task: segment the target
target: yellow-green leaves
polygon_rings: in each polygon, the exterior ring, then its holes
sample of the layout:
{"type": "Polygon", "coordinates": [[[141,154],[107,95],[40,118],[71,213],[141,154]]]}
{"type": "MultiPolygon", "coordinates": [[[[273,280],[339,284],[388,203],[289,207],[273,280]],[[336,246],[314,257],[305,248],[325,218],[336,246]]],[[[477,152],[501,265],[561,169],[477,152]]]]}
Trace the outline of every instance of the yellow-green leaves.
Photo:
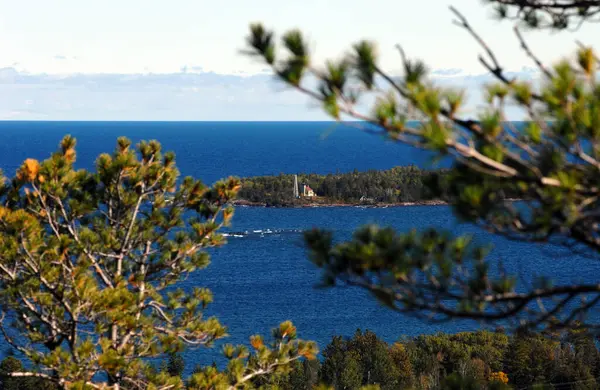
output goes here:
{"type": "Polygon", "coordinates": [[[349,64],[347,61],[343,61],[335,62],[329,61],[326,65],[326,71],[324,75],[324,81],[326,82],[328,90],[334,93],[339,94],[343,94],[345,87],[347,81],[349,76],[349,64]]]}
{"type": "Polygon", "coordinates": [[[327,114],[336,119],[340,119],[340,108],[338,103],[337,96],[334,94],[328,94],[330,95],[326,95],[323,99],[323,107],[327,114]]]}
{"type": "Polygon", "coordinates": [[[395,94],[389,93],[386,95],[378,98],[374,106],[373,113],[374,118],[376,118],[379,124],[385,128],[392,127],[402,128],[403,122],[402,118],[398,115],[400,114],[399,109],[398,102],[395,94]]]}
{"type": "Polygon", "coordinates": [[[531,122],[526,125],[525,129],[525,133],[527,136],[533,143],[538,144],[541,142],[542,138],[542,130],[540,126],[537,122],[531,122]]]}
{"type": "Polygon", "coordinates": [[[250,27],[250,33],[246,40],[247,44],[251,50],[245,54],[262,57],[265,62],[275,68],[276,72],[283,80],[292,85],[299,86],[305,71],[310,62],[308,46],[299,30],[292,30],[286,33],[282,38],[282,42],[284,46],[290,54],[288,58],[280,62],[276,62],[275,54],[276,48],[274,41],[274,36],[272,32],[266,30],[262,24],[252,24],[250,27]]]}
{"type": "Polygon", "coordinates": [[[377,57],[375,47],[372,42],[362,41],[353,46],[354,53],[353,54],[353,63],[357,73],[358,78],[366,88],[370,90],[374,85],[374,80],[377,64],[377,57]]]}
{"type": "Polygon", "coordinates": [[[503,102],[509,93],[509,89],[507,88],[505,84],[498,83],[494,83],[486,86],[485,90],[486,94],[485,97],[488,104],[492,104],[496,98],[501,102],[503,102]]]}
{"type": "MultiPolygon", "coordinates": [[[[506,285],[503,277],[491,277],[488,272],[488,263],[483,260],[485,253],[484,248],[472,245],[470,236],[451,238],[448,234],[431,229],[422,232],[396,233],[393,229],[367,225],[356,231],[351,241],[339,244],[333,247],[321,246],[317,230],[304,235],[312,257],[323,259],[317,264],[327,274],[342,281],[364,286],[382,303],[397,310],[406,311],[430,310],[436,313],[436,299],[444,297],[444,308],[467,305],[470,311],[484,311],[487,305],[479,298],[492,291],[492,285],[506,285]],[[464,290],[466,298],[461,294],[455,296],[451,293],[455,288],[464,290]],[[432,284],[428,288],[420,288],[425,280],[432,284]],[[366,280],[370,282],[366,285],[361,284],[366,280]]],[[[464,189],[465,195],[473,202],[481,201],[482,197],[481,189],[475,186],[464,189]]]]}
{"type": "Polygon", "coordinates": [[[224,356],[228,359],[242,359],[247,357],[248,353],[247,349],[243,346],[236,346],[229,344],[227,344],[223,346],[222,352],[224,356]]]}
{"type": "Polygon", "coordinates": [[[528,83],[524,82],[516,83],[512,86],[513,97],[519,104],[527,106],[531,105],[533,93],[531,87],[528,83]]]}
{"type": "Polygon", "coordinates": [[[305,58],[308,56],[308,52],[306,44],[302,35],[301,31],[297,30],[288,31],[282,38],[282,41],[287,50],[289,50],[291,54],[297,57],[305,58]]]}
{"type": "Polygon", "coordinates": [[[502,148],[497,145],[492,143],[487,143],[489,144],[485,144],[481,147],[481,151],[483,155],[490,158],[495,161],[500,162],[503,160],[504,156],[504,152],[502,148]]]}
{"type": "Polygon", "coordinates": [[[405,81],[407,85],[416,84],[420,84],[426,75],[428,70],[426,65],[422,61],[418,60],[410,61],[412,60],[408,60],[404,62],[405,81]]]}
{"type": "MultiPolygon", "coordinates": [[[[162,148],[160,144],[157,140],[153,140],[149,141],[142,141],[136,146],[139,150],[141,155],[142,161],[148,164],[153,160],[159,162],[161,157],[160,153],[162,148]]],[[[124,140],[124,145],[126,145],[130,142],[128,140],[124,140]]]]}
{"type": "Polygon", "coordinates": [[[290,59],[292,60],[287,61],[285,65],[281,67],[278,71],[278,75],[285,81],[292,85],[297,86],[299,85],[302,78],[305,67],[303,63],[295,59],[290,59]]]}
{"type": "Polygon", "coordinates": [[[577,52],[577,60],[579,65],[584,72],[588,77],[593,77],[596,72],[596,60],[595,55],[592,48],[588,47],[582,48],[577,52]]]}
{"type": "Polygon", "coordinates": [[[575,187],[578,183],[577,177],[580,176],[575,172],[570,172],[560,171],[553,175],[553,176],[557,178],[561,185],[565,188],[570,190],[574,190],[575,187]]]}
{"type": "Polygon", "coordinates": [[[577,79],[576,75],[568,61],[564,60],[554,65],[555,76],[550,81],[549,86],[552,92],[552,95],[563,105],[567,103],[576,86],[581,83],[577,79]]]}
{"type": "Polygon", "coordinates": [[[300,31],[296,30],[291,30],[282,37],[282,41],[287,50],[291,53],[290,57],[284,61],[278,69],[278,73],[282,79],[294,86],[299,86],[306,68],[309,64],[309,55],[307,46],[300,31]]]}
{"type": "MultiPolygon", "coordinates": [[[[254,351],[250,353],[246,347],[228,344],[223,347],[223,354],[229,360],[225,376],[228,380],[228,389],[252,388],[251,383],[261,376],[275,376],[280,373],[289,372],[289,364],[300,359],[314,359],[318,351],[314,343],[296,339],[296,329],[291,322],[287,321],[273,330],[273,340],[267,343],[261,335],[254,335],[249,340],[254,351]]],[[[214,381],[220,378],[218,371],[207,369],[191,377],[192,388],[204,389],[201,387],[193,387],[209,381],[214,381]]]]}
{"type": "Polygon", "coordinates": [[[501,120],[501,114],[496,110],[490,110],[483,113],[480,117],[480,124],[483,134],[490,138],[495,138],[499,136],[503,130],[504,125],[501,120]]]}
{"type": "Polygon", "coordinates": [[[60,146],[62,153],[67,163],[71,164],[75,162],[76,156],[75,148],[76,144],[76,140],[72,136],[68,135],[61,140],[60,146]]]}
{"type": "Polygon", "coordinates": [[[247,44],[255,50],[253,54],[262,56],[268,64],[272,65],[275,60],[275,49],[273,41],[273,33],[265,29],[261,23],[250,24],[250,34],[247,38],[247,44]]]}
{"type": "Polygon", "coordinates": [[[120,355],[117,351],[113,349],[107,348],[98,358],[98,364],[107,372],[112,375],[113,375],[125,365],[126,361],[125,357],[120,355]]]}
{"type": "Polygon", "coordinates": [[[117,140],[117,153],[119,154],[123,154],[128,152],[131,145],[131,141],[128,138],[124,137],[119,137],[117,140]]]}
{"type": "Polygon", "coordinates": [[[495,293],[499,294],[503,294],[513,292],[515,288],[517,282],[516,277],[508,277],[495,281],[492,285],[492,289],[495,293]]]}
{"type": "Polygon", "coordinates": [[[331,116],[336,119],[340,120],[340,111],[339,100],[343,99],[354,102],[357,97],[355,96],[348,96],[345,88],[349,75],[349,63],[346,61],[342,61],[338,62],[329,62],[326,64],[326,68],[322,75],[322,78],[319,90],[325,111],[331,116]]]}
{"type": "Polygon", "coordinates": [[[426,115],[430,118],[437,119],[437,117],[440,113],[441,107],[441,101],[440,90],[433,88],[423,88],[414,94],[414,98],[416,106],[426,115]]]}
{"type": "Polygon", "coordinates": [[[444,91],[444,99],[447,105],[447,109],[449,117],[451,118],[455,117],[459,110],[462,106],[464,102],[465,98],[465,94],[464,90],[449,89],[444,91]]]}
{"type": "MultiPolygon", "coordinates": [[[[226,336],[226,330],[215,317],[205,318],[203,312],[213,300],[210,290],[198,287],[189,292],[172,288],[190,273],[209,264],[209,256],[203,249],[224,244],[224,239],[218,230],[232,221],[233,209],[230,204],[241,187],[239,179],[229,178],[209,187],[192,178],[185,178],[179,183],[174,153],[163,153],[159,141],[142,141],[134,147],[126,137],[119,138],[113,154],[101,154],[96,161],[96,172],[73,169],[75,139],[66,136],[60,144],[59,150],[44,161],[26,160],[11,183],[11,201],[0,208],[0,280],[4,310],[22,323],[13,330],[32,361],[76,388],[105,385],[107,374],[117,381],[134,381],[144,388],[182,388],[181,379],[151,372],[143,360],[183,349],[186,345],[210,347],[214,341],[226,336]]],[[[299,357],[297,340],[285,350],[288,354],[279,364],[299,357]]],[[[232,359],[245,359],[248,354],[244,348],[237,347],[229,354],[232,359]]],[[[285,344],[295,337],[286,326],[285,344]]],[[[222,383],[220,374],[205,383],[222,383]]],[[[298,51],[294,39],[289,38],[291,49],[298,51]]]]}
{"type": "Polygon", "coordinates": [[[450,138],[450,131],[444,124],[431,121],[426,123],[422,127],[422,133],[424,138],[429,146],[433,149],[437,150],[442,151],[446,150],[448,142],[450,138]]]}

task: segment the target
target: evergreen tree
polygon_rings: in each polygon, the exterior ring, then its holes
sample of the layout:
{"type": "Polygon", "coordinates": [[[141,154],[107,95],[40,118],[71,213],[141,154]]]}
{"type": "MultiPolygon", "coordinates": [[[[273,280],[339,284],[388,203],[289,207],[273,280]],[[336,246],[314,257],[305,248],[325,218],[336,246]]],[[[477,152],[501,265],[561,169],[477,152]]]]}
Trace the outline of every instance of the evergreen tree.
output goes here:
{"type": "MultiPolygon", "coordinates": [[[[326,346],[322,353],[324,360],[321,369],[321,373],[320,377],[323,382],[336,388],[340,382],[340,376],[344,368],[344,362],[347,349],[346,341],[340,336],[335,336],[330,344],[326,346]]],[[[362,379],[362,373],[361,375],[361,381],[362,379]]]]}
{"type": "Polygon", "coordinates": [[[169,356],[166,368],[167,373],[171,376],[176,377],[182,377],[183,373],[185,369],[185,362],[183,358],[180,354],[175,353],[171,353],[169,356]]]}
{"type": "Polygon", "coordinates": [[[12,377],[10,373],[23,371],[23,363],[18,359],[13,356],[9,356],[0,362],[0,389],[7,390],[56,390],[59,388],[55,383],[44,378],[28,377],[12,377]]]}
{"type": "MultiPolygon", "coordinates": [[[[598,82],[598,59],[592,48],[583,45],[576,51],[574,60],[566,58],[552,66],[543,64],[528,45],[519,28],[515,28],[516,36],[525,52],[537,66],[542,79],[539,88],[530,83],[515,79],[505,72],[496,55],[459,11],[451,7],[456,24],[477,40],[483,51],[480,62],[497,81],[486,86],[484,92],[486,106],[474,117],[464,115],[465,92],[459,88],[440,87],[429,78],[426,63],[409,58],[399,46],[403,69],[402,76],[392,76],[381,67],[374,42],[362,41],[354,44],[348,56],[338,61],[329,61],[322,69],[312,61],[307,41],[299,30],[291,30],[280,38],[287,55],[281,56],[274,33],[260,24],[252,24],[247,40],[248,54],[264,60],[281,80],[318,102],[332,118],[341,121],[347,118],[359,120],[369,133],[378,133],[394,141],[430,150],[453,163],[450,174],[426,184],[434,194],[443,189],[460,220],[478,225],[488,231],[517,241],[549,243],[595,259],[600,257],[600,89],[598,82]],[[507,121],[505,108],[509,103],[527,115],[526,122],[518,126],[507,121]],[[370,93],[377,96],[370,112],[363,112],[357,103],[370,93]],[[517,205],[509,198],[520,199],[517,205]]],[[[600,301],[600,284],[593,280],[588,283],[551,283],[552,275],[543,275],[527,284],[518,285],[516,273],[490,271],[498,268],[487,257],[487,249],[473,244],[471,238],[433,229],[422,232],[398,233],[390,228],[368,226],[358,230],[349,242],[335,244],[331,232],[318,229],[307,232],[305,237],[312,261],[324,270],[324,283],[331,286],[341,284],[360,287],[394,310],[436,320],[468,318],[491,322],[501,320],[522,329],[598,327],[597,318],[586,316],[600,301]]],[[[600,12],[600,0],[486,0],[495,7],[500,17],[516,18],[529,27],[563,29],[591,20],[600,12]]],[[[577,268],[578,259],[568,259],[570,267],[577,268]]]]}
{"type": "MultiPolygon", "coordinates": [[[[181,289],[177,284],[191,273],[208,265],[209,257],[204,249],[222,245],[224,241],[218,230],[229,223],[234,211],[229,205],[240,187],[239,179],[229,178],[209,187],[190,177],[179,179],[173,152],[162,153],[158,141],[140,142],[135,149],[129,140],[119,137],[114,154],[102,154],[97,159],[95,173],[75,168],[75,139],[67,135],[61,142],[59,150],[45,161],[25,160],[14,178],[0,180],[0,298],[3,310],[0,328],[7,342],[29,360],[28,366],[40,367],[36,371],[20,368],[7,376],[41,378],[67,388],[109,388],[114,389],[183,388],[180,362],[172,361],[167,372],[153,370],[147,359],[181,351],[186,347],[207,347],[226,335],[226,329],[215,317],[205,317],[202,312],[212,300],[212,293],[205,288],[181,289]]],[[[236,388],[256,377],[284,369],[289,362],[303,357],[314,358],[315,344],[297,339],[295,327],[287,321],[274,330],[272,344],[264,343],[260,335],[252,338],[253,360],[245,347],[226,345],[223,352],[230,361],[226,373],[210,367],[196,373],[190,380],[190,388],[236,388]]]]}
{"type": "Polygon", "coordinates": [[[9,356],[3,360],[0,364],[0,374],[1,388],[7,390],[17,390],[23,388],[22,383],[23,378],[12,378],[9,373],[21,371],[23,370],[23,366],[21,361],[11,356],[9,356]]]}
{"type": "Polygon", "coordinates": [[[395,364],[398,375],[397,379],[399,388],[412,388],[414,381],[413,369],[410,357],[404,345],[400,343],[396,343],[391,347],[389,352],[392,360],[395,364]]]}
{"type": "Polygon", "coordinates": [[[349,343],[349,351],[355,351],[358,357],[362,373],[363,383],[367,385],[377,384],[383,389],[392,389],[397,388],[398,374],[397,369],[393,361],[387,344],[378,338],[374,332],[368,330],[363,333],[359,329],[349,343]]]}
{"type": "Polygon", "coordinates": [[[338,388],[343,389],[352,390],[359,389],[363,383],[363,372],[360,362],[360,357],[357,351],[351,351],[345,354],[343,362],[343,367],[339,375],[339,384],[338,388]]]}

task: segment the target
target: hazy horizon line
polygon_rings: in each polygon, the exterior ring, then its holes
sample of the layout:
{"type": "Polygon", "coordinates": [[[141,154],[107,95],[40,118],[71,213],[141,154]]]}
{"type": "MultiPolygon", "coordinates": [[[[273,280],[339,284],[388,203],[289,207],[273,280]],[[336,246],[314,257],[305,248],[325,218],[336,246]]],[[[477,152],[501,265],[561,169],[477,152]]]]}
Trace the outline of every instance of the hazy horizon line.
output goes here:
{"type": "MultiPolygon", "coordinates": [[[[167,120],[146,120],[142,119],[128,120],[113,120],[109,119],[105,120],[85,119],[71,119],[57,120],[35,119],[0,119],[0,123],[21,122],[19,123],[34,122],[46,122],[50,123],[63,122],[85,122],[108,123],[190,123],[269,123],[338,123],[342,124],[347,123],[371,123],[363,120],[345,120],[341,121],[333,120],[304,120],[300,119],[296,120],[271,120],[267,119],[263,120],[167,120]]],[[[501,123],[528,122],[528,120],[506,120],[501,123]]],[[[407,123],[412,123],[419,122],[418,120],[408,120],[407,123]]]]}

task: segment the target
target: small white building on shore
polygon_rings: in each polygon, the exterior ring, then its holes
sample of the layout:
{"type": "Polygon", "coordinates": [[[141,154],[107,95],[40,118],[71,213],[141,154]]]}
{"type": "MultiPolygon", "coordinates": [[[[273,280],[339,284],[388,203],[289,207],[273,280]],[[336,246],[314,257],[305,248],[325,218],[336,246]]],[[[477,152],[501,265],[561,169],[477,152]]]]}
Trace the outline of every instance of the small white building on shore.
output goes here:
{"type": "Polygon", "coordinates": [[[302,196],[305,197],[315,197],[316,195],[314,191],[309,185],[305,184],[303,184],[302,187],[302,196]]]}

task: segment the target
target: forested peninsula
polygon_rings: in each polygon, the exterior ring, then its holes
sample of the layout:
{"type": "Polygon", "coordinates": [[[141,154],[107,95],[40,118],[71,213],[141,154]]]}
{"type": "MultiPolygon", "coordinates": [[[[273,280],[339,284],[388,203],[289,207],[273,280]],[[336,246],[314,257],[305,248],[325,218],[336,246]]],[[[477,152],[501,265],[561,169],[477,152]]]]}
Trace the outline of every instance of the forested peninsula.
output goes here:
{"type": "Polygon", "coordinates": [[[346,205],[385,206],[417,205],[424,204],[430,205],[445,204],[445,196],[435,196],[429,189],[428,183],[439,180],[440,176],[446,174],[446,170],[423,170],[415,166],[400,166],[385,170],[371,170],[362,172],[356,171],[345,173],[336,173],[323,175],[311,173],[287,174],[280,174],[276,176],[260,176],[241,179],[242,186],[235,204],[253,206],[288,207],[342,206],[346,205]]]}

